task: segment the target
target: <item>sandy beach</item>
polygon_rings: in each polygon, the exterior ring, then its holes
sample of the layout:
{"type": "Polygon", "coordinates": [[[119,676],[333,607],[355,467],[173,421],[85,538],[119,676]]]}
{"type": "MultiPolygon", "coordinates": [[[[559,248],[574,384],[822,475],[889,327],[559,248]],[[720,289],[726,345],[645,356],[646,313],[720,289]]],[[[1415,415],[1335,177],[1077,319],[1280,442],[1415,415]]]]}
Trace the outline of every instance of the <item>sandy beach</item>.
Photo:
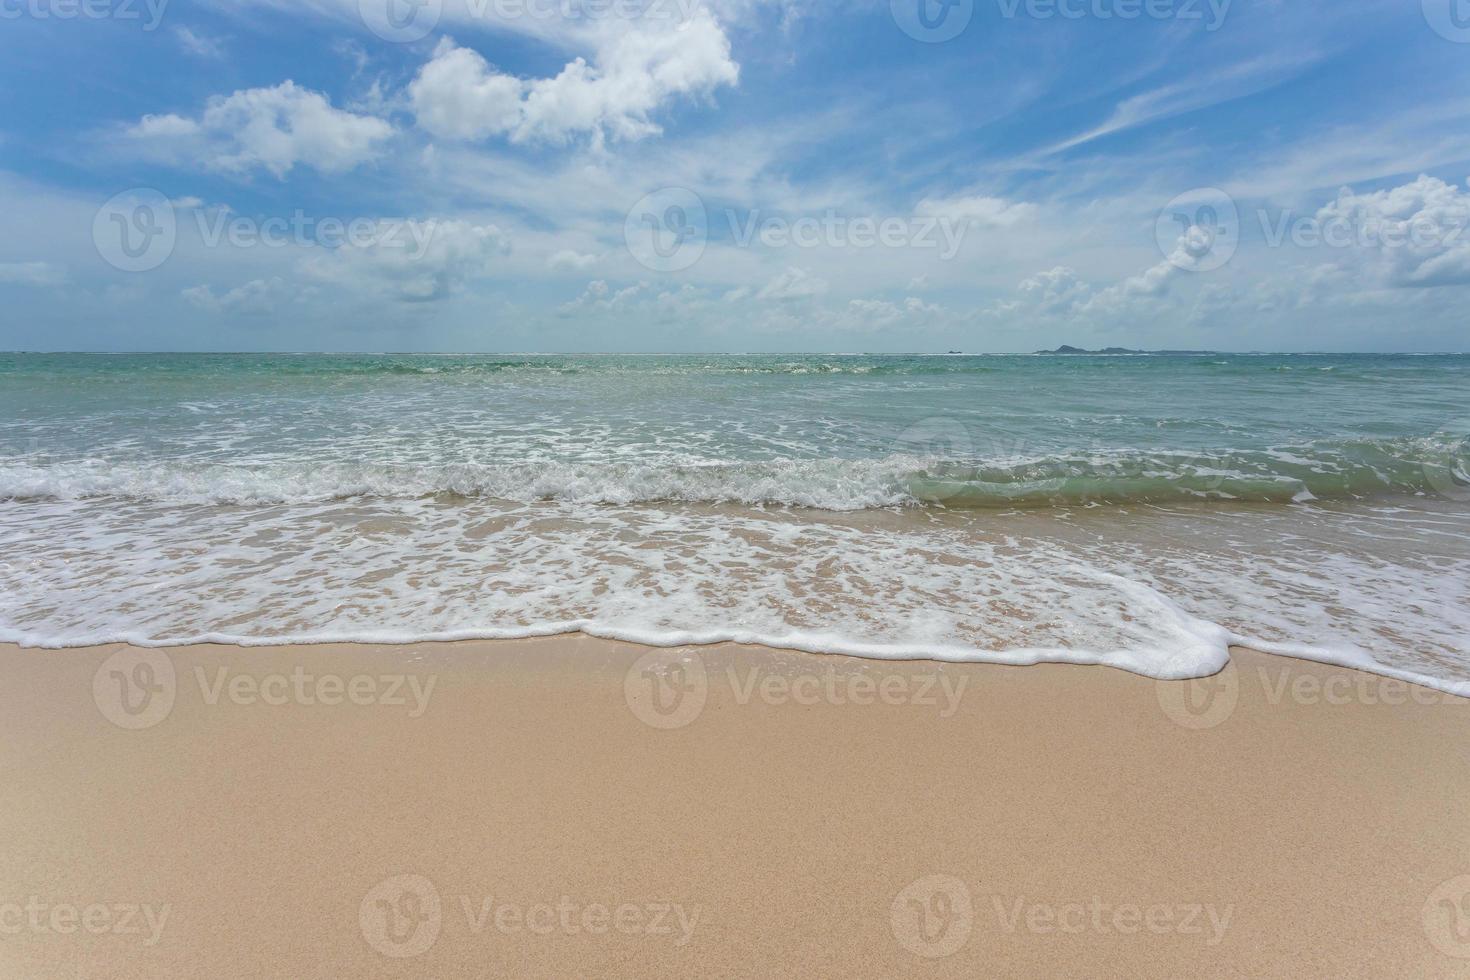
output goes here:
{"type": "Polygon", "coordinates": [[[1470,703],[1372,675],[1237,650],[1226,673],[1206,681],[1165,683],[1102,667],[879,663],[734,646],[665,651],[577,637],[388,647],[0,649],[3,793],[0,803],[0,975],[8,977],[961,976],[1470,977],[1470,830],[1470,703]]]}

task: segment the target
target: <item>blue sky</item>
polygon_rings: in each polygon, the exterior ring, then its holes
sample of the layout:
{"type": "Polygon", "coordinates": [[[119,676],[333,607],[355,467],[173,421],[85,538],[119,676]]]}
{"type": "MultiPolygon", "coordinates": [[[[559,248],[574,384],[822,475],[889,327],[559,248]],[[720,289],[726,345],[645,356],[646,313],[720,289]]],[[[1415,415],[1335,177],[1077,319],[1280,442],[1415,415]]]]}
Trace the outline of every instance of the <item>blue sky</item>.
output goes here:
{"type": "Polygon", "coordinates": [[[1470,267],[1470,12],[1457,0],[1357,0],[906,0],[821,4],[766,0],[0,0],[0,196],[10,233],[0,238],[0,347],[12,349],[650,351],[1012,351],[1072,344],[1248,350],[1466,350],[1470,267]]]}

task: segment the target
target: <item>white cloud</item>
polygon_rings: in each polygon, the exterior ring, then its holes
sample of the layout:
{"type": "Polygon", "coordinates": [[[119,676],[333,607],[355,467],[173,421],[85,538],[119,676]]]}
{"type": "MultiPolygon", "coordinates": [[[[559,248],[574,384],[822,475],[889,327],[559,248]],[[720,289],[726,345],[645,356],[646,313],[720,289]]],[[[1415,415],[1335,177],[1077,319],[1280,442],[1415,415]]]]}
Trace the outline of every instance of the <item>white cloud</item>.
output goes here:
{"type": "Polygon", "coordinates": [[[971,226],[979,228],[1009,228],[1034,219],[1039,210],[1036,205],[1026,202],[1012,202],[1002,198],[986,196],[961,196],[946,198],[926,198],[920,201],[914,210],[917,215],[924,216],[945,217],[959,221],[968,221],[971,226]]]}
{"type": "Polygon", "coordinates": [[[1060,152],[1117,132],[1202,109],[1264,91],[1304,72],[1323,60],[1323,53],[1299,47],[1287,53],[1258,56],[1246,61],[1211,70],[1198,71],[1181,80],[1129,97],[1118,103],[1110,117],[1096,127],[1046,149],[1043,153],[1060,152]]]}
{"type": "Polygon", "coordinates": [[[460,219],[453,220],[382,224],[382,232],[369,244],[347,244],[326,253],[311,255],[303,265],[305,273],[320,281],[349,286],[356,290],[382,293],[406,302],[427,302],[446,298],[473,281],[496,274],[500,261],[512,251],[507,236],[496,225],[479,225],[460,219]]]}
{"type": "Polygon", "coordinates": [[[126,132],[135,140],[154,144],[170,155],[191,158],[212,169],[241,173],[260,166],[282,179],[299,163],[329,174],[342,173],[374,157],[393,129],[386,121],[334,108],[323,94],[299,87],[289,80],[275,87],[240,90],[229,96],[212,98],[198,120],[171,114],[145,116],[126,132]]]}
{"type": "Polygon", "coordinates": [[[910,330],[932,325],[947,315],[947,311],[939,305],[925,302],[918,297],[908,296],[902,304],[880,299],[853,299],[849,301],[844,315],[832,318],[832,324],[841,328],[873,330],[887,329],[902,325],[910,330]]]}
{"type": "Polygon", "coordinates": [[[903,311],[897,304],[884,300],[862,299],[854,299],[849,302],[848,309],[853,317],[872,327],[879,328],[892,326],[902,321],[904,317],[903,311]]]}
{"type": "Polygon", "coordinates": [[[1405,185],[1364,195],[1345,188],[1315,215],[1327,247],[1343,253],[1340,265],[1368,272],[1380,286],[1427,287],[1470,283],[1470,195],[1457,186],[1423,175],[1405,185]]]}
{"type": "Polygon", "coordinates": [[[276,312],[276,301],[286,295],[287,287],[281,279],[274,277],[268,280],[257,279],[218,295],[206,284],[183,289],[180,294],[192,305],[207,312],[255,315],[266,315],[276,312]]]}
{"type": "Polygon", "coordinates": [[[583,293],[574,300],[564,304],[558,310],[559,314],[565,316],[581,311],[590,310],[613,312],[624,310],[646,299],[651,292],[650,283],[640,282],[614,291],[604,279],[589,282],[583,293]]]}
{"type": "Polygon", "coordinates": [[[825,294],[830,286],[827,281],[812,275],[802,268],[790,267],[775,277],[762,288],[757,295],[757,299],[779,301],[801,299],[825,294]]]}
{"type": "Polygon", "coordinates": [[[649,116],[668,101],[681,96],[698,97],[738,81],[739,68],[730,58],[730,43],[718,23],[709,14],[698,14],[675,26],[654,22],[612,32],[599,42],[591,63],[579,56],[554,77],[524,80],[497,70],[478,53],[444,38],[408,89],[418,124],[435,137],[471,141],[503,134],[513,142],[562,142],[586,133],[596,146],[608,139],[637,140],[663,131],[649,116]]]}
{"type": "Polygon", "coordinates": [[[1079,278],[1075,270],[1064,266],[1058,266],[1029,277],[1021,282],[1018,287],[1024,306],[1043,315],[1060,315],[1070,313],[1091,294],[1091,286],[1079,278]]]}
{"type": "Polygon", "coordinates": [[[562,249],[552,254],[548,260],[548,267],[558,270],[584,271],[597,263],[599,259],[597,255],[580,253],[570,249],[562,249]]]}
{"type": "Polygon", "coordinates": [[[514,130],[521,122],[525,83],[518,78],[496,71],[477,51],[456,46],[450,38],[445,37],[409,87],[409,93],[419,126],[436,137],[471,141],[514,130]]]}
{"type": "Polygon", "coordinates": [[[220,41],[197,32],[186,26],[177,26],[173,32],[176,40],[184,51],[196,57],[204,59],[218,59],[224,57],[224,51],[220,41]]]}
{"type": "Polygon", "coordinates": [[[39,261],[27,262],[0,262],[0,283],[39,286],[60,285],[66,281],[65,270],[50,263],[39,261]]]}
{"type": "Polygon", "coordinates": [[[130,136],[142,139],[190,136],[200,133],[201,127],[197,122],[175,114],[150,115],[144,115],[140,121],[128,130],[130,136]]]}

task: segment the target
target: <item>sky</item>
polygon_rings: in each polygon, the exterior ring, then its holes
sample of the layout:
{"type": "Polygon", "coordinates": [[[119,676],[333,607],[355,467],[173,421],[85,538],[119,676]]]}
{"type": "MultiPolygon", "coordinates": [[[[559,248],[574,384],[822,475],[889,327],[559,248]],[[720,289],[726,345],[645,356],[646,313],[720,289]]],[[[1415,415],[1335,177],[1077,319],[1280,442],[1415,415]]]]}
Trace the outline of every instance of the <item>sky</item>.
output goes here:
{"type": "Polygon", "coordinates": [[[1470,3],[1458,0],[859,0],[0,0],[0,350],[1003,352],[1072,346],[1233,350],[1466,351],[1470,346],[1470,3]]]}

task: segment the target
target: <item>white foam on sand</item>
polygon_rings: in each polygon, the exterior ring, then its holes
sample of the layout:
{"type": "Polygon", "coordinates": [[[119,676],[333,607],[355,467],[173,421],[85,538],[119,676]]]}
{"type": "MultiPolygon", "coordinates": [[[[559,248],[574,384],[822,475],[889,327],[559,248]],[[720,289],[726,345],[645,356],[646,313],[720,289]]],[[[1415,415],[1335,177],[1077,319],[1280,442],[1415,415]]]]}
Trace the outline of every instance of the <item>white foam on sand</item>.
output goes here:
{"type": "Polygon", "coordinates": [[[882,511],[847,517],[771,509],[396,499],[222,508],[107,499],[0,503],[0,640],[43,647],[102,644],[374,642],[526,637],[574,631],[659,646],[733,641],[881,659],[1103,664],[1158,678],[1204,677],[1224,667],[1230,643],[1370,670],[1459,693],[1470,691],[1470,519],[1446,513],[1403,515],[1391,508],[1347,513],[1302,508],[1109,515],[1090,526],[1074,515],[1005,515],[984,519],[882,511]],[[1401,545],[1412,528],[1423,540],[1401,545]]]}

